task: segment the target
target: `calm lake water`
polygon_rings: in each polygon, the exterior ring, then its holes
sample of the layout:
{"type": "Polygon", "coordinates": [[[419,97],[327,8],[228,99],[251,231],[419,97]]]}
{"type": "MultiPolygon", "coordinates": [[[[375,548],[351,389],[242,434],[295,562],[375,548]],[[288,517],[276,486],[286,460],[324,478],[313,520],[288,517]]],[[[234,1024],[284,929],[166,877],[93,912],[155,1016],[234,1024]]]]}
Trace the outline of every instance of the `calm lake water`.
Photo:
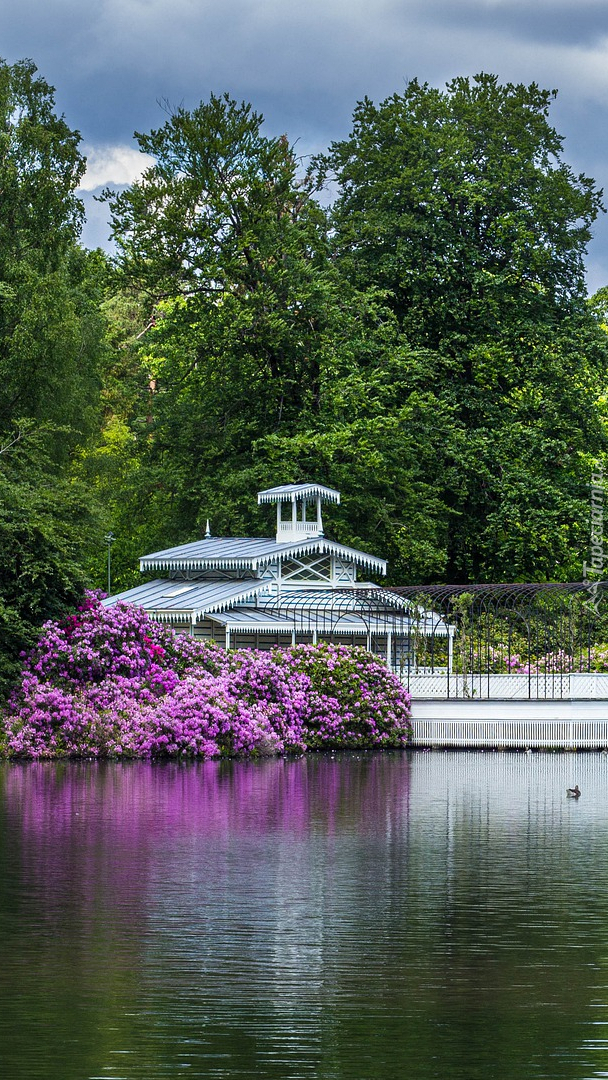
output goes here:
{"type": "Polygon", "coordinates": [[[14,1080],[150,1080],[181,1077],[353,1080],[489,1080],[608,1078],[608,755],[418,753],[189,765],[2,765],[0,773],[0,1075],[14,1080]],[[566,800],[564,788],[578,781],[581,800],[566,800]]]}

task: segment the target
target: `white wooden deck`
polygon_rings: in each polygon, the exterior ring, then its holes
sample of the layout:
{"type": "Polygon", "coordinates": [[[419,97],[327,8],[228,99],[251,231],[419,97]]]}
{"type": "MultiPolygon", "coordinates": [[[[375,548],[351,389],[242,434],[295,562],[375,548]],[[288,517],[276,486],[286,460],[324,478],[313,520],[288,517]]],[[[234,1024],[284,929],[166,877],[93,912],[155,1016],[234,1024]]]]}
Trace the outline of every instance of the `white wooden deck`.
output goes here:
{"type": "Polygon", "coordinates": [[[413,696],[412,704],[413,746],[425,747],[516,749],[552,748],[571,749],[608,749],[608,699],[582,699],[540,700],[504,699],[500,700],[448,699],[422,700],[413,696]]]}

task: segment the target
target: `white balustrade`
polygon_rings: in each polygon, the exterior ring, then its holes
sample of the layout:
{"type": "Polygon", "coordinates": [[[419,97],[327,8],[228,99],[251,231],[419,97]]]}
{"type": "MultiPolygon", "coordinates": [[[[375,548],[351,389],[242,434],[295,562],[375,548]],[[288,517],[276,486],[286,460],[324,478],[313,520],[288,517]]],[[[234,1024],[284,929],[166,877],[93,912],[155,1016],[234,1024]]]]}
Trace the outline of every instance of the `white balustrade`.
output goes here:
{"type": "Polygon", "coordinates": [[[470,673],[466,677],[460,674],[429,673],[427,669],[420,669],[408,677],[404,670],[402,677],[414,699],[442,699],[449,698],[472,699],[528,699],[532,700],[563,699],[608,699],[608,673],[544,673],[527,675],[523,674],[494,674],[470,673]]]}
{"type": "Polygon", "coordinates": [[[300,532],[314,534],[319,532],[320,528],[318,522],[314,521],[281,521],[278,525],[278,532],[283,533],[300,532]]]}

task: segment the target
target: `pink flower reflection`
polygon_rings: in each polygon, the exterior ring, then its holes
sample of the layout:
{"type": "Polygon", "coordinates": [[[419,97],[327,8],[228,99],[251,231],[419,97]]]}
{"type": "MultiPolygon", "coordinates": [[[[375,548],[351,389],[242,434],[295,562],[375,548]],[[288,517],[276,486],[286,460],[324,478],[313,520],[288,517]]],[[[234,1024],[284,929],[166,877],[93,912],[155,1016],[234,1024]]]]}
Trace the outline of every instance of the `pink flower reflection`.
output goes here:
{"type": "Polygon", "coordinates": [[[20,862],[29,887],[43,893],[45,918],[69,904],[87,910],[92,919],[99,904],[112,904],[132,913],[144,902],[152,871],[162,876],[164,861],[175,860],[175,849],[195,850],[200,860],[219,846],[235,843],[245,851],[250,843],[283,835],[296,842],[315,834],[327,836],[382,836],[402,830],[407,822],[410,756],[402,754],[341,755],[334,757],[312,755],[295,760],[275,759],[253,763],[211,762],[186,764],[145,764],[63,763],[6,764],[0,768],[0,791],[9,832],[20,849],[20,862]]]}

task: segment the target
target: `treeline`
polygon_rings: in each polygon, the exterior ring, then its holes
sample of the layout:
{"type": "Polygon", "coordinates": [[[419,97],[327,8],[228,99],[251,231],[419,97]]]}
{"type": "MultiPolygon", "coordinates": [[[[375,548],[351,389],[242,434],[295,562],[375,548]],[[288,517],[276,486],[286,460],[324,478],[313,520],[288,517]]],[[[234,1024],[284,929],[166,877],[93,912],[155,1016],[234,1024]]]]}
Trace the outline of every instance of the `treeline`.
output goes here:
{"type": "Polygon", "coordinates": [[[0,649],[8,661],[31,640],[39,623],[73,603],[86,583],[104,587],[107,532],[113,532],[113,585],[124,588],[136,580],[139,554],[199,537],[209,517],[214,535],[266,535],[272,525],[254,503],[257,489],[309,478],[341,489],[344,502],[332,514],[332,536],[389,558],[392,582],[579,579],[587,551],[590,475],[606,452],[608,338],[604,322],[605,296],[587,301],[583,262],[595,217],[604,209],[594,180],[573,173],[549,117],[551,94],[535,86],[502,85],[491,74],[453,80],[443,91],[413,81],[379,106],[366,99],[355,108],[351,134],[314,160],[300,161],[287,136],[269,137],[252,106],[214,95],[191,112],[178,108],[159,129],[135,137],[154,163],[130,189],[105,193],[117,250],[116,259],[81,248],[82,207],[76,192],[85,167],[77,134],[56,113],[52,91],[30,62],[0,66],[0,567],[0,649]]]}

